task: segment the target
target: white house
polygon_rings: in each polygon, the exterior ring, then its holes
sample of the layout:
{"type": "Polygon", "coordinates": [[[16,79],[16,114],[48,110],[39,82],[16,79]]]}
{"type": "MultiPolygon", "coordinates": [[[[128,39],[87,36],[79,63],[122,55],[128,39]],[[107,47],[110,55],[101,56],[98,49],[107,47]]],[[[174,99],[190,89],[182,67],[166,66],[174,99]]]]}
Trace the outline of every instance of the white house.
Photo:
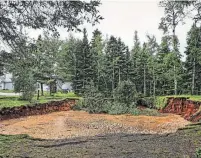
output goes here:
{"type": "Polygon", "coordinates": [[[10,74],[6,74],[2,76],[0,76],[0,90],[13,90],[14,88],[12,80],[12,75],[10,74]]]}
{"type": "MultiPolygon", "coordinates": [[[[12,74],[6,74],[2,76],[0,76],[0,90],[13,90],[14,88],[14,86],[12,80],[12,74]]],[[[65,82],[63,83],[62,81],[58,80],[57,83],[57,90],[65,90],[72,91],[72,83],[70,82],[65,82]]],[[[43,90],[45,91],[49,91],[49,86],[46,84],[43,85],[43,90]]]]}
{"type": "MultiPolygon", "coordinates": [[[[73,90],[72,87],[72,82],[64,82],[64,83],[59,80],[57,82],[57,90],[65,90],[72,91],[73,90]]],[[[43,90],[45,91],[49,91],[49,85],[45,84],[43,86],[43,90]]]]}

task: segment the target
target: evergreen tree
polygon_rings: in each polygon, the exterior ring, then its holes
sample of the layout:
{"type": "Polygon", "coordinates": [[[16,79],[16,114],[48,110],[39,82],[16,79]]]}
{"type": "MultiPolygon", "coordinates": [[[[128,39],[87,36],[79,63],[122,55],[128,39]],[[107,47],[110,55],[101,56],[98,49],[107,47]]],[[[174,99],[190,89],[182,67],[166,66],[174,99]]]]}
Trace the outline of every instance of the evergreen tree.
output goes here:
{"type": "Polygon", "coordinates": [[[156,88],[157,76],[157,72],[156,74],[158,66],[156,65],[158,65],[156,56],[158,52],[158,47],[159,49],[158,42],[157,44],[155,36],[152,36],[152,37],[148,35],[147,37],[148,39],[147,45],[148,57],[148,80],[149,96],[155,96],[156,94],[156,88]]]}
{"type": "Polygon", "coordinates": [[[100,88],[105,84],[102,82],[101,75],[103,74],[104,66],[104,62],[103,57],[104,59],[103,52],[103,45],[102,36],[100,31],[96,29],[93,33],[93,38],[92,36],[90,51],[92,59],[92,72],[93,70],[92,76],[92,80],[95,86],[97,86],[100,91],[100,88]]]}
{"type": "Polygon", "coordinates": [[[118,83],[118,70],[116,68],[117,62],[119,58],[117,52],[118,52],[117,39],[113,36],[111,36],[108,41],[106,45],[105,54],[106,52],[106,63],[107,67],[106,71],[107,77],[107,84],[108,92],[112,92],[114,90],[118,83]]]}
{"type": "Polygon", "coordinates": [[[201,89],[201,83],[200,79],[201,75],[200,76],[201,64],[201,49],[200,51],[201,43],[201,32],[200,28],[195,25],[194,23],[191,29],[188,33],[187,40],[187,47],[185,53],[187,57],[186,58],[185,66],[186,72],[185,88],[189,90],[193,96],[193,94],[198,94],[198,93],[201,89]]]}
{"type": "Polygon", "coordinates": [[[164,7],[164,16],[165,17],[161,18],[161,22],[159,25],[159,29],[161,29],[165,32],[163,33],[167,33],[170,28],[172,32],[172,52],[173,52],[177,55],[173,58],[171,59],[176,59],[174,60],[176,61],[171,64],[175,64],[173,69],[174,75],[174,93],[176,96],[178,89],[178,82],[177,77],[178,79],[178,75],[177,73],[179,68],[177,66],[176,68],[177,62],[178,58],[179,60],[180,54],[178,50],[178,39],[176,35],[176,27],[177,27],[179,23],[183,21],[185,16],[184,7],[185,7],[182,3],[175,1],[163,0],[165,1],[161,1],[159,4],[160,7],[164,7]]]}
{"type": "Polygon", "coordinates": [[[91,53],[89,44],[87,36],[87,32],[85,28],[83,30],[83,38],[80,44],[78,43],[75,55],[76,62],[75,64],[76,70],[75,75],[73,79],[74,80],[73,82],[74,88],[76,93],[81,94],[83,94],[87,88],[90,88],[91,81],[93,81],[93,75],[94,71],[92,65],[93,67],[93,57],[91,53]]]}
{"type": "Polygon", "coordinates": [[[138,67],[137,62],[139,58],[141,51],[140,41],[139,40],[138,33],[136,30],[134,33],[134,42],[133,49],[131,51],[131,58],[130,56],[131,63],[131,67],[129,72],[130,78],[130,79],[136,86],[137,91],[141,93],[143,88],[141,87],[142,83],[141,84],[142,79],[139,72],[139,68],[142,66],[138,67]]]}
{"type": "Polygon", "coordinates": [[[165,61],[165,57],[170,53],[170,42],[171,38],[168,36],[163,36],[161,40],[161,44],[159,46],[159,50],[157,54],[156,55],[156,60],[157,64],[156,67],[157,65],[156,72],[157,76],[156,83],[156,94],[159,95],[165,95],[167,91],[165,90],[169,89],[167,85],[168,81],[167,82],[168,78],[168,75],[166,75],[167,71],[168,71],[164,61],[165,61]]]}

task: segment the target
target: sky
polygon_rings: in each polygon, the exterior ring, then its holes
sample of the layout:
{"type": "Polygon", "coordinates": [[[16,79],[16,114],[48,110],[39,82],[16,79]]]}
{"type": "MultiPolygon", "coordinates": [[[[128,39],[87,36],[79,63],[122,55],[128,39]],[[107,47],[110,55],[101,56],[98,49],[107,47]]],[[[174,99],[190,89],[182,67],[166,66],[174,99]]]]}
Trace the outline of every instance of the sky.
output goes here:
{"type": "MultiPolygon", "coordinates": [[[[158,42],[160,43],[163,34],[162,30],[159,30],[158,28],[160,20],[163,15],[164,9],[158,6],[158,1],[154,0],[103,0],[101,5],[99,8],[100,14],[105,19],[99,22],[101,23],[92,27],[91,24],[86,24],[81,27],[86,27],[88,34],[89,39],[91,38],[93,30],[97,28],[103,33],[104,37],[112,35],[119,37],[128,45],[132,50],[133,42],[134,31],[137,30],[140,39],[142,43],[146,41],[146,36],[147,34],[151,35],[155,35],[158,42]]],[[[185,25],[179,25],[176,30],[176,33],[179,38],[180,44],[180,51],[183,55],[186,45],[186,35],[190,28],[192,24],[189,19],[185,25]]],[[[64,30],[65,29],[60,29],[60,34],[62,39],[67,38],[69,33],[64,30]]],[[[40,31],[36,32],[37,31],[33,31],[29,33],[31,37],[37,38],[40,31]]],[[[73,33],[77,37],[82,38],[82,33],[73,33]]]]}

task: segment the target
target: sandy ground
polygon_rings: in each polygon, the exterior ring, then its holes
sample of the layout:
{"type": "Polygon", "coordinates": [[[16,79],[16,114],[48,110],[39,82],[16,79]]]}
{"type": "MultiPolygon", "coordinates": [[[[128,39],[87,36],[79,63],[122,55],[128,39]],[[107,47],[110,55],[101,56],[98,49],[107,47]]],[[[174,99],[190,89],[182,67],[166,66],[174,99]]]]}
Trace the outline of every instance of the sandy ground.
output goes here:
{"type": "Polygon", "coordinates": [[[82,136],[90,136],[119,133],[124,133],[133,134],[137,133],[154,134],[158,134],[171,133],[176,132],[177,129],[185,126],[190,123],[178,115],[168,114],[161,116],[143,116],[121,115],[93,114],[82,111],[65,111],[61,112],[57,112],[49,114],[44,115],[32,116],[22,118],[3,121],[0,122],[0,134],[27,134],[31,136],[36,138],[49,139],[60,139],[77,137],[82,136]]]}

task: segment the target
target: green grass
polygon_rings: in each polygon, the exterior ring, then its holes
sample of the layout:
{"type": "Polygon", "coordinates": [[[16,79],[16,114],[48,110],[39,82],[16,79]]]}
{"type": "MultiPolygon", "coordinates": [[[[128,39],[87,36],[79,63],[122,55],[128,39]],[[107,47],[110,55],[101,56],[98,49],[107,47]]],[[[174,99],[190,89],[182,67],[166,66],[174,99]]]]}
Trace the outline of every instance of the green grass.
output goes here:
{"type": "Polygon", "coordinates": [[[201,95],[174,95],[171,97],[185,97],[189,98],[189,100],[197,101],[201,101],[201,95]]]}
{"type": "Polygon", "coordinates": [[[51,101],[66,99],[79,99],[79,97],[73,93],[71,92],[70,92],[66,94],[58,92],[59,93],[57,93],[52,96],[51,96],[47,93],[44,94],[44,96],[40,96],[39,100],[38,101],[36,96],[33,97],[35,98],[33,98],[31,103],[29,101],[19,100],[19,96],[0,96],[0,109],[4,107],[12,107],[31,104],[37,103],[43,103],[51,101]]]}
{"type": "Polygon", "coordinates": [[[174,98],[180,97],[184,97],[189,98],[189,100],[197,101],[201,101],[201,95],[172,95],[168,96],[163,96],[166,97],[176,97],[174,98]]]}
{"type": "Polygon", "coordinates": [[[1,135],[0,133],[0,157],[9,157],[10,153],[12,155],[18,154],[16,153],[12,153],[14,152],[9,149],[14,146],[19,146],[21,144],[26,144],[28,141],[29,143],[31,138],[27,135],[1,135]]]}
{"type": "Polygon", "coordinates": [[[155,100],[154,104],[157,109],[161,109],[165,107],[167,102],[167,96],[157,96],[155,99],[155,100]]]}
{"type": "Polygon", "coordinates": [[[0,90],[0,92],[5,93],[14,93],[14,91],[12,90],[0,90]]]}
{"type": "Polygon", "coordinates": [[[148,109],[150,108],[143,109],[141,110],[137,108],[133,108],[130,112],[131,114],[137,116],[141,115],[150,116],[159,116],[160,114],[157,110],[153,109],[148,109]]]}

